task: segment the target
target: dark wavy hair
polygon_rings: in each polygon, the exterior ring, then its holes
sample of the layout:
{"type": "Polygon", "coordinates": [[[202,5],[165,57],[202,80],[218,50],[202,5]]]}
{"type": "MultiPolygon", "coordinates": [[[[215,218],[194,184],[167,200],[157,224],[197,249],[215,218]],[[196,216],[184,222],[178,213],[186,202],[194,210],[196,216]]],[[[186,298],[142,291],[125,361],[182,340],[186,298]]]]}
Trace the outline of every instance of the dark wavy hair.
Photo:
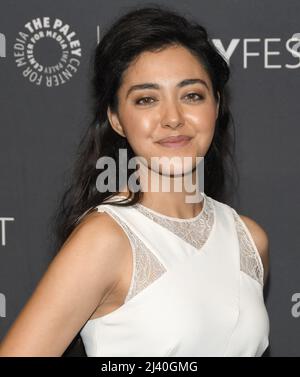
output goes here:
{"type": "MultiPolygon", "coordinates": [[[[123,73],[140,53],[147,51],[158,51],[172,45],[180,45],[188,49],[199,61],[207,72],[212,82],[213,93],[216,99],[220,96],[219,113],[212,142],[205,156],[204,173],[204,190],[206,194],[217,200],[224,202],[228,201],[228,196],[232,191],[231,187],[236,170],[234,155],[235,134],[230,132],[234,128],[233,120],[229,109],[226,85],[230,75],[230,71],[227,62],[209,40],[206,29],[195,21],[161,5],[145,5],[141,7],[135,7],[115,21],[105,33],[96,48],[93,56],[92,101],[93,118],[83,135],[80,141],[77,158],[69,187],[62,196],[56,215],[55,222],[56,250],[59,249],[74,229],[80,217],[115,194],[111,192],[99,192],[96,187],[96,180],[101,170],[96,169],[96,161],[103,156],[108,156],[114,159],[117,168],[116,177],[110,177],[119,188],[119,148],[126,149],[128,160],[135,155],[126,138],[121,136],[113,130],[107,117],[108,105],[113,112],[118,112],[118,103],[117,92],[122,82],[123,73]]],[[[113,205],[132,205],[141,200],[142,191],[131,193],[129,202],[119,201],[113,205]]],[[[135,171],[128,169],[127,178],[135,171]]]]}

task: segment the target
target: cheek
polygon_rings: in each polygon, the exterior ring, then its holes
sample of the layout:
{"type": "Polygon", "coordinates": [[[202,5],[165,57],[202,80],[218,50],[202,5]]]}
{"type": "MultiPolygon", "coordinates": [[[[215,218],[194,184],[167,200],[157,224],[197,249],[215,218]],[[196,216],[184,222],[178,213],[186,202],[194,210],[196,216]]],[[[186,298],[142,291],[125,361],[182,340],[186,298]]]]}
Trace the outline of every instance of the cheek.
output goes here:
{"type": "Polygon", "coordinates": [[[151,138],[153,134],[153,130],[155,122],[154,123],[153,117],[150,113],[144,112],[136,112],[132,111],[128,112],[129,116],[123,119],[123,126],[125,130],[127,137],[130,143],[136,145],[142,141],[144,144],[147,140],[151,141],[151,138]]]}
{"type": "Polygon", "coordinates": [[[124,117],[122,118],[122,122],[128,142],[130,145],[136,156],[143,156],[147,157],[151,149],[152,138],[153,132],[153,121],[148,115],[142,114],[143,112],[128,111],[126,114],[130,114],[130,116],[124,117]]]}
{"type": "Polygon", "coordinates": [[[186,117],[187,121],[192,125],[195,131],[195,132],[208,133],[213,132],[214,130],[216,118],[216,111],[214,107],[210,106],[204,106],[200,108],[195,108],[195,110],[188,113],[186,117]]]}
{"type": "Polygon", "coordinates": [[[188,119],[186,118],[191,126],[192,126],[195,137],[195,142],[197,151],[197,155],[201,156],[205,156],[211,144],[214,134],[216,122],[216,110],[211,106],[206,106],[189,113],[188,119]]]}

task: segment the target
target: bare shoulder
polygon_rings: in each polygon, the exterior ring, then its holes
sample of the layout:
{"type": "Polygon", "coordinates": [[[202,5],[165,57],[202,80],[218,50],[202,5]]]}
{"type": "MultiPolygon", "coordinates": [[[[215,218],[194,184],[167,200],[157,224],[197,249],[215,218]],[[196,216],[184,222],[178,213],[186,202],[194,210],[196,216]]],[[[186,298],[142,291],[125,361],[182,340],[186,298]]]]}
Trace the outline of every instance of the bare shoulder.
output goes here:
{"type": "Polygon", "coordinates": [[[35,290],[4,338],[0,345],[0,356],[61,356],[72,340],[91,316],[107,293],[114,287],[122,273],[122,257],[124,246],[124,234],[118,225],[106,212],[92,212],[83,218],[60,249],[39,282],[35,290]]]}
{"type": "Polygon", "coordinates": [[[86,258],[86,263],[91,263],[110,264],[111,270],[110,276],[114,276],[112,272],[116,271],[120,263],[122,254],[122,246],[126,240],[126,236],[120,227],[112,217],[105,212],[101,212],[93,211],[93,212],[85,216],[76,227],[59,252],[56,258],[67,258],[66,254],[73,254],[72,257],[86,258]]]}
{"type": "Polygon", "coordinates": [[[57,258],[65,259],[66,263],[70,257],[71,260],[82,260],[82,263],[86,266],[82,272],[87,275],[93,273],[98,282],[95,286],[95,294],[98,294],[99,301],[97,307],[106,296],[118,283],[122,272],[123,266],[126,261],[124,251],[125,245],[129,243],[127,237],[122,229],[118,224],[108,213],[94,211],[84,217],[76,227],[59,252],[57,258]]]}
{"type": "Polygon", "coordinates": [[[83,217],[72,233],[67,240],[65,244],[72,243],[74,242],[79,243],[83,242],[85,244],[86,242],[98,245],[101,243],[101,245],[108,243],[112,246],[111,248],[107,249],[102,247],[98,249],[96,247],[96,254],[99,255],[97,251],[105,253],[105,249],[111,256],[114,252],[118,254],[120,250],[118,247],[113,247],[114,246],[120,246],[126,237],[124,233],[121,228],[117,223],[108,213],[104,212],[99,212],[95,210],[94,211],[83,217]]]}
{"type": "Polygon", "coordinates": [[[244,222],[248,229],[251,235],[259,253],[263,264],[264,270],[264,281],[266,281],[267,275],[268,277],[269,267],[269,239],[267,234],[263,227],[255,221],[249,217],[244,215],[239,215],[239,216],[243,222],[244,222]]]}

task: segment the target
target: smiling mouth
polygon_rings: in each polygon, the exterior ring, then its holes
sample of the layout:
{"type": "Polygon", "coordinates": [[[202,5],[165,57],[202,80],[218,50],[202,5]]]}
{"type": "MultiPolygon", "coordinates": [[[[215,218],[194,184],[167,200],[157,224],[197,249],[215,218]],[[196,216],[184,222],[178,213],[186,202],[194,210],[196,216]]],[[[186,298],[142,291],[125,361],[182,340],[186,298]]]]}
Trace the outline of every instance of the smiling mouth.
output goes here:
{"type": "Polygon", "coordinates": [[[161,146],[169,148],[177,148],[185,146],[190,143],[190,142],[192,138],[188,137],[177,137],[179,138],[174,138],[174,140],[168,139],[165,141],[163,140],[158,142],[161,146]]]}

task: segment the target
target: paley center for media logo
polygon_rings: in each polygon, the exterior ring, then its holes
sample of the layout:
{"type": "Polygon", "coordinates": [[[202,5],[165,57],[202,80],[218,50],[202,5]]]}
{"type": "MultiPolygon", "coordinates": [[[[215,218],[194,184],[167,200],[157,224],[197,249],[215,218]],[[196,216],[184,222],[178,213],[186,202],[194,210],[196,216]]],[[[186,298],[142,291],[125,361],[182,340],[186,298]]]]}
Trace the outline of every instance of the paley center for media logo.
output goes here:
{"type": "Polygon", "coordinates": [[[24,26],[24,30],[18,32],[13,48],[13,55],[18,68],[20,68],[23,76],[33,83],[39,86],[54,87],[61,85],[69,81],[78,70],[82,53],[81,45],[75,31],[71,29],[70,25],[65,23],[59,18],[42,17],[36,18],[28,22],[24,26]]]}
{"type": "MultiPolygon", "coordinates": [[[[18,33],[13,48],[13,55],[18,68],[22,69],[22,74],[31,82],[39,86],[54,87],[68,82],[79,69],[82,53],[81,44],[75,32],[70,25],[63,22],[60,18],[40,17],[32,20],[26,23],[23,30],[18,33]]],[[[232,59],[235,54],[242,54],[242,60],[243,68],[248,69],[253,61],[259,59],[264,69],[295,69],[300,68],[300,33],[294,33],[291,37],[285,40],[281,38],[234,38],[224,45],[223,40],[215,38],[211,40],[217,49],[226,60],[229,65],[232,59]],[[283,64],[283,59],[280,55],[284,54],[285,49],[295,61],[283,64]]],[[[7,58],[7,43],[5,35],[2,30],[0,33],[0,58],[7,58]]],[[[100,43],[100,26],[97,24],[97,43],[100,43]]]]}

